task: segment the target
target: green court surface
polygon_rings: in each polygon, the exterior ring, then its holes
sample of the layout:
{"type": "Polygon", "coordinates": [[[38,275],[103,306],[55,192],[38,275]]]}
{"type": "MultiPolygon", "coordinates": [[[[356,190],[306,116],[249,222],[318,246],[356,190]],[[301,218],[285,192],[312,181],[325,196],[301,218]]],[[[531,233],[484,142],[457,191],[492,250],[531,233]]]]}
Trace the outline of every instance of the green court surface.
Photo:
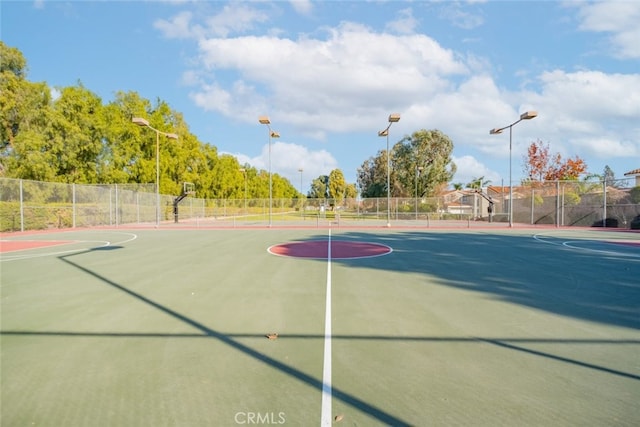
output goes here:
{"type": "Polygon", "coordinates": [[[640,234],[600,230],[528,229],[408,229],[380,228],[358,229],[123,229],[1,235],[1,272],[1,420],[1,426],[235,426],[240,425],[343,426],[568,426],[640,426],[640,234]],[[273,245],[292,244],[278,252],[273,245]],[[371,254],[370,248],[390,249],[371,254]]]}

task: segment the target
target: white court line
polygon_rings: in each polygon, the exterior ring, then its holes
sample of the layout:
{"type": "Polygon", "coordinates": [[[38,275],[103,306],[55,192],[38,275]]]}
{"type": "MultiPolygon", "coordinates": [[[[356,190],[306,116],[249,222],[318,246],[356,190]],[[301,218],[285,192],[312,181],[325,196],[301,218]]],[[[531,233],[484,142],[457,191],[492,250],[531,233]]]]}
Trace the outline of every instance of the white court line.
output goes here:
{"type": "Polygon", "coordinates": [[[118,245],[126,243],[134,240],[138,237],[135,233],[115,232],[105,232],[104,234],[108,233],[125,235],[131,237],[117,242],[113,242],[100,240],[76,240],[70,241],[70,244],[87,243],[100,243],[100,245],[90,248],[83,248],[61,251],[50,252],[31,254],[19,253],[21,254],[13,254],[10,252],[4,255],[0,254],[0,262],[5,262],[45,257],[52,256],[56,256],[81,252],[87,251],[88,249],[92,249],[118,245]]]}
{"type": "Polygon", "coordinates": [[[540,242],[582,251],[586,252],[597,253],[614,256],[637,258],[640,256],[634,253],[630,253],[621,251],[596,249],[581,246],[578,244],[592,243],[613,245],[617,243],[615,242],[604,240],[605,241],[587,239],[585,240],[563,240],[563,238],[547,235],[537,234],[532,236],[536,241],[540,242]],[[545,240],[546,238],[559,240],[559,242],[545,240]]]}
{"type": "Polygon", "coordinates": [[[323,366],[321,420],[321,427],[330,427],[332,424],[332,387],[331,383],[332,375],[332,343],[331,336],[332,332],[331,315],[331,229],[329,229],[327,264],[326,306],[325,313],[324,357],[323,366]]]}

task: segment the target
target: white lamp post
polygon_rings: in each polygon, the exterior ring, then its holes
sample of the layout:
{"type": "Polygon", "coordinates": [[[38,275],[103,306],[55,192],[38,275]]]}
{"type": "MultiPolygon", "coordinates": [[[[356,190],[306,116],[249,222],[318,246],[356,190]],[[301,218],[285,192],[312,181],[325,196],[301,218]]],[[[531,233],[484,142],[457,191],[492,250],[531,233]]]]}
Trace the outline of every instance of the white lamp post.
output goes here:
{"type": "Polygon", "coordinates": [[[278,132],[274,131],[270,128],[270,119],[266,116],[259,116],[259,123],[266,125],[268,129],[269,141],[268,157],[269,177],[269,227],[273,226],[272,225],[272,184],[271,161],[271,138],[279,138],[280,136],[278,132]]]}
{"type": "Polygon", "coordinates": [[[246,216],[247,214],[247,172],[245,168],[240,168],[239,170],[244,176],[244,212],[246,216]]]}
{"type": "Polygon", "coordinates": [[[521,114],[519,119],[513,123],[507,126],[500,128],[495,128],[490,130],[490,134],[500,134],[504,130],[508,128],[509,130],[509,208],[508,215],[509,227],[513,227],[513,208],[512,175],[512,127],[518,123],[523,120],[529,120],[537,117],[537,111],[528,111],[521,114]]]}
{"type": "Polygon", "coordinates": [[[303,219],[304,219],[304,206],[305,202],[304,202],[302,190],[303,186],[303,168],[299,168],[298,170],[300,173],[300,202],[301,200],[300,207],[300,212],[303,219]]]}
{"type": "Polygon", "coordinates": [[[155,185],[156,189],[156,227],[159,227],[160,221],[160,199],[159,186],[160,182],[159,163],[159,137],[161,134],[167,138],[176,140],[178,139],[178,135],[174,133],[166,133],[154,128],[150,125],[148,120],[138,117],[133,117],[132,122],[137,125],[143,127],[147,127],[156,132],[156,181],[155,185]]]}
{"type": "Polygon", "coordinates": [[[418,177],[420,173],[423,169],[423,167],[416,167],[415,182],[415,218],[417,221],[418,217],[418,177]]]}
{"type": "Polygon", "coordinates": [[[389,125],[385,129],[378,132],[378,136],[382,137],[386,137],[387,155],[387,227],[391,227],[390,220],[390,163],[389,140],[389,129],[393,123],[400,121],[400,114],[396,113],[390,114],[388,119],[389,125]]]}

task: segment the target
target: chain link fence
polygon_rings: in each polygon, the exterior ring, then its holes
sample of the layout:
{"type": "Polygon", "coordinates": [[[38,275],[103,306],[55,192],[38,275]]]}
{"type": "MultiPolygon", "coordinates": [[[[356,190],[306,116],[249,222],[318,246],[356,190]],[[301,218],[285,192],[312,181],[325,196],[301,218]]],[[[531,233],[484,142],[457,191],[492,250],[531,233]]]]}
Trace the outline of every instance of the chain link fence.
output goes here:
{"type": "Polygon", "coordinates": [[[497,224],[508,222],[511,193],[513,197],[513,223],[535,225],[612,227],[640,229],[640,188],[629,179],[606,182],[583,182],[569,181],[539,182],[513,187],[509,193],[509,187],[487,187],[481,191],[463,190],[452,191],[442,196],[427,198],[379,198],[335,200],[331,199],[235,199],[217,200],[156,194],[154,184],[115,184],[93,185],[53,183],[14,179],[0,178],[0,232],[66,228],[107,226],[180,224],[195,225],[220,225],[311,224],[322,221],[336,222],[346,224],[381,224],[393,222],[427,226],[459,222],[468,226],[491,222],[497,224]]]}

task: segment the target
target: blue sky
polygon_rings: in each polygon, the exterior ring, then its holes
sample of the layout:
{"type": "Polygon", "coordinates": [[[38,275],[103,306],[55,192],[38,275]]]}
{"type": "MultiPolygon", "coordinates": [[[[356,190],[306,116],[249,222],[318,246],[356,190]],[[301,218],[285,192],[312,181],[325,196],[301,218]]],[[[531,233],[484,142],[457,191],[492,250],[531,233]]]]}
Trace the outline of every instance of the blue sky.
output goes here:
{"type": "Polygon", "coordinates": [[[117,91],[134,91],[153,101],[160,98],[181,114],[197,138],[258,168],[268,169],[268,140],[266,128],[258,123],[258,115],[268,115],[281,138],[272,142],[272,170],[284,176],[306,192],[312,179],[339,167],[349,182],[356,182],[356,168],[387,145],[376,133],[386,127],[389,113],[401,113],[401,120],[390,128],[390,145],[419,129],[439,129],[451,137],[455,145],[453,156],[458,169],[453,181],[466,183],[481,175],[497,186],[509,179],[509,135],[489,135],[489,129],[509,125],[524,111],[537,110],[539,117],[514,125],[512,159],[514,182],[523,176],[523,157],[530,142],[540,139],[565,158],[581,156],[592,173],[601,173],[608,164],[619,178],[640,164],[640,1],[579,2],[435,1],[158,1],[2,1],[1,6],[1,38],[7,45],[21,49],[28,62],[30,81],[45,81],[54,88],[81,83],[108,103],[117,91]]]}

